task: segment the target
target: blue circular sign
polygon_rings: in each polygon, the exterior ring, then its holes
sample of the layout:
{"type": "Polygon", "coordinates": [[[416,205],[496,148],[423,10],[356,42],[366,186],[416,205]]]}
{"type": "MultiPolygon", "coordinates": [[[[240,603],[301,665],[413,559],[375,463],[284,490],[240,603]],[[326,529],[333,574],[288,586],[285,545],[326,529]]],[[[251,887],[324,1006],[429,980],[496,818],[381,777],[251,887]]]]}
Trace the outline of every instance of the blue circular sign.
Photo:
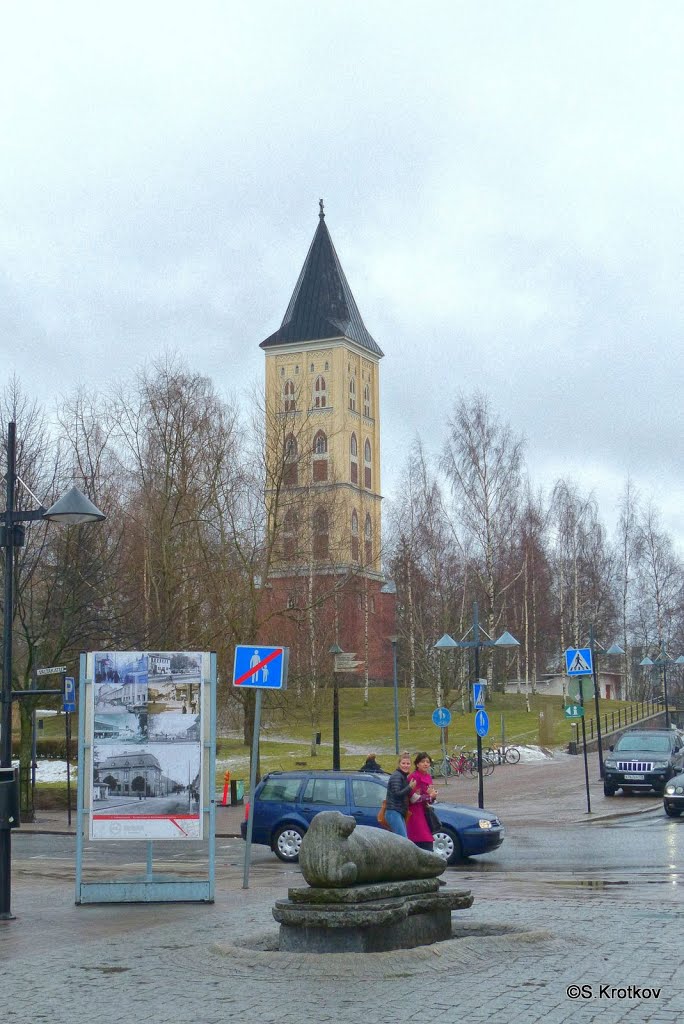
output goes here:
{"type": "Polygon", "coordinates": [[[432,713],[432,721],[435,726],[442,728],[447,727],[451,721],[451,713],[447,708],[439,707],[432,713]]]}
{"type": "Polygon", "coordinates": [[[476,712],[475,721],[475,726],[477,734],[481,737],[483,737],[487,735],[489,727],[488,715],[485,711],[481,710],[476,712]]]}

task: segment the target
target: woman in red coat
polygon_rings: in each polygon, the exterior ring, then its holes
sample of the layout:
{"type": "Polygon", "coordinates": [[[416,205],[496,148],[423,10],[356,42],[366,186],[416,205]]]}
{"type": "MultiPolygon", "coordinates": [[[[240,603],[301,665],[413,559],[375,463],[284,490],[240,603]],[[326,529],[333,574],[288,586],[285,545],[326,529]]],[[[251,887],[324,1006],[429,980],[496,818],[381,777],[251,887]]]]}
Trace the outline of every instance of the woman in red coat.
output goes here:
{"type": "Polygon", "coordinates": [[[431,759],[427,752],[419,752],[414,759],[415,771],[409,776],[409,780],[415,780],[415,789],[411,796],[410,811],[407,822],[407,837],[422,849],[433,850],[433,837],[431,829],[427,821],[424,808],[426,804],[433,803],[437,795],[430,772],[431,759]]]}

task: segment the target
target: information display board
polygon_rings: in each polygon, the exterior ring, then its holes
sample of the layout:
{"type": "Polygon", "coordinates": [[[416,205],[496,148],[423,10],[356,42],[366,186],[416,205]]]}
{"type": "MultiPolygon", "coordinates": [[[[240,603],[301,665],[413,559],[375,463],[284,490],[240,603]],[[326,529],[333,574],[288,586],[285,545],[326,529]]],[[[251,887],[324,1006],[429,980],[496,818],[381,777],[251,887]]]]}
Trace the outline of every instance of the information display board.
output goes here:
{"type": "Polygon", "coordinates": [[[203,683],[210,655],[198,652],[107,652],[90,654],[93,684],[89,689],[86,728],[85,804],[89,809],[89,838],[93,840],[202,840],[203,807],[202,762],[205,725],[203,683]]]}

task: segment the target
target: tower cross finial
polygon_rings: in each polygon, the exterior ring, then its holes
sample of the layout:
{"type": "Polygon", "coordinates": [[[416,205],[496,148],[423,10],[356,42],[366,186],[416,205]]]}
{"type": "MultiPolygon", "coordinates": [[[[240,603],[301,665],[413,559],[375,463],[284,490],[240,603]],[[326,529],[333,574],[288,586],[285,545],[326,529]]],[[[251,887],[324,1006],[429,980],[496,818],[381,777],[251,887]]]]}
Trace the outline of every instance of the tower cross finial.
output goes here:
{"type": "Polygon", "coordinates": [[[321,220],[325,218],[324,207],[324,203],[323,198],[319,199],[319,209],[320,207],[319,217],[321,220]]]}

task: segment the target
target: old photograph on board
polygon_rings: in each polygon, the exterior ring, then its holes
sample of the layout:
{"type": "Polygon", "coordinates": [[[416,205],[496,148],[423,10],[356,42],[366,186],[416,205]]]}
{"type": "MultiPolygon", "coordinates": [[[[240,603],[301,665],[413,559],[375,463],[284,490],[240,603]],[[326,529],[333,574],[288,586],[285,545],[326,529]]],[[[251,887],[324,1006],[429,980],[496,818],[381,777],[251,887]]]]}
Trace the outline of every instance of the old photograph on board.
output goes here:
{"type": "Polygon", "coordinates": [[[90,839],[198,839],[202,837],[202,710],[201,703],[203,654],[195,652],[95,652],[92,716],[92,759],[90,839]]]}

